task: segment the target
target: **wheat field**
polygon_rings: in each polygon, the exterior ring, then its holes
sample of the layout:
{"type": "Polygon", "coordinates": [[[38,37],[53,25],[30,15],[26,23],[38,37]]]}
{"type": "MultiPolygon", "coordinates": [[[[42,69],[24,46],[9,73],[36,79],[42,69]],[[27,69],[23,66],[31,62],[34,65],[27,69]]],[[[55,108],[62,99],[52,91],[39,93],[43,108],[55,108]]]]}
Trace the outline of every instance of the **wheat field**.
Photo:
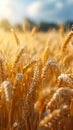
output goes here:
{"type": "Polygon", "coordinates": [[[65,32],[63,27],[61,27],[57,30],[53,29],[46,32],[38,32],[35,27],[34,27],[31,32],[30,32],[26,30],[22,32],[18,32],[17,30],[12,29],[8,32],[1,29],[0,30],[0,130],[73,130],[73,31],[65,32]]]}

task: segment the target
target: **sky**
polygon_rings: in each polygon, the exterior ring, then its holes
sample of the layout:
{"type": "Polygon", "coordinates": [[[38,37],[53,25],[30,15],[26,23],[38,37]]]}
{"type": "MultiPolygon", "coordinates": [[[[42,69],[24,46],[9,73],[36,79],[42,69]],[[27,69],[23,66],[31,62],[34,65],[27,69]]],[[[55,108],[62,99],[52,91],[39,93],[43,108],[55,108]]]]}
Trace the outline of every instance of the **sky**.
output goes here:
{"type": "Polygon", "coordinates": [[[8,19],[11,23],[16,23],[21,22],[24,20],[22,19],[28,18],[37,22],[45,21],[50,22],[64,22],[68,20],[73,20],[73,0],[0,0],[0,20],[4,19],[4,18],[8,19]]]}

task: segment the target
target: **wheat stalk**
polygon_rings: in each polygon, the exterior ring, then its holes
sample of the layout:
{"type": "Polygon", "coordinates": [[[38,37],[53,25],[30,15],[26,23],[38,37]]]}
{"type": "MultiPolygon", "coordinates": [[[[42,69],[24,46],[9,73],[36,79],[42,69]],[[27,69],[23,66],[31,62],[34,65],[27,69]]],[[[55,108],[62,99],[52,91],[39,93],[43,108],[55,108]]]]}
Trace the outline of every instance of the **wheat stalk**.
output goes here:
{"type": "Polygon", "coordinates": [[[62,52],[66,52],[65,51],[70,40],[73,36],[73,31],[71,31],[67,36],[63,43],[62,50],[61,48],[62,52]]]}

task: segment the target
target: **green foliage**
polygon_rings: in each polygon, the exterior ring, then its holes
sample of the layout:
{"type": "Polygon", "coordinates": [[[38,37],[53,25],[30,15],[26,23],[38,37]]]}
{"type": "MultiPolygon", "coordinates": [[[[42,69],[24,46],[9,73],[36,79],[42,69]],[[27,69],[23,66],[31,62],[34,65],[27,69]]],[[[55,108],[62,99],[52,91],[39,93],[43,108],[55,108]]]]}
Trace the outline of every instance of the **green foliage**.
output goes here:
{"type": "Polygon", "coordinates": [[[57,29],[58,28],[57,24],[54,23],[42,22],[39,24],[39,30],[46,31],[48,31],[48,29],[56,28],[57,29]]]}

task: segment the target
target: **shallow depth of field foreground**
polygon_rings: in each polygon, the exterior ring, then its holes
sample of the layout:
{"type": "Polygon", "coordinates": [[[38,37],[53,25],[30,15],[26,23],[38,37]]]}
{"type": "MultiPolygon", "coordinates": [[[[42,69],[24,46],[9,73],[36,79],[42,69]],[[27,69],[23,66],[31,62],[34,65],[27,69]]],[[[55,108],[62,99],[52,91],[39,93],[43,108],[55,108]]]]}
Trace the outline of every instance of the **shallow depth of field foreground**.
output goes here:
{"type": "Polygon", "coordinates": [[[64,31],[63,27],[58,30],[52,29],[53,30],[48,30],[48,32],[37,32],[36,28],[33,28],[31,32],[29,32],[26,30],[23,32],[19,32],[13,29],[9,32],[4,31],[0,29],[0,130],[73,130],[73,31],[65,32],[64,31]]]}

